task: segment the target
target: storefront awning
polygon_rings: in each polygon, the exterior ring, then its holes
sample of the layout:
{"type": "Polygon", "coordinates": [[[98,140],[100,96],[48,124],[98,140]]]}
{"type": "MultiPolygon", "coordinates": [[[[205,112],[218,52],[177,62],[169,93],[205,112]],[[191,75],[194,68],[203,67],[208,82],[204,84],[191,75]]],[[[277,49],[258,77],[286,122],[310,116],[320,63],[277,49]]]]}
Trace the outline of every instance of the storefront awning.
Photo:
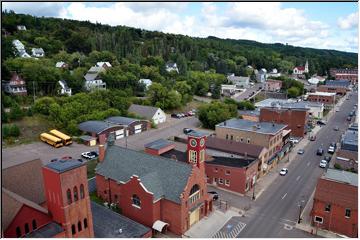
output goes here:
{"type": "Polygon", "coordinates": [[[163,228],[167,225],[169,225],[169,224],[164,222],[160,220],[156,220],[153,225],[152,228],[157,231],[162,232],[163,228]]]}

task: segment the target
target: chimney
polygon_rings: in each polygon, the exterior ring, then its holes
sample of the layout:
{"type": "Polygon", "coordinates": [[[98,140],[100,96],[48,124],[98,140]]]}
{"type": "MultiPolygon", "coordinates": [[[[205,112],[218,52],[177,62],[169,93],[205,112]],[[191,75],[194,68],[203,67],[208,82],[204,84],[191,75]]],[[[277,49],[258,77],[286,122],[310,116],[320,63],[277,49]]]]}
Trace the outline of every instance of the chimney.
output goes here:
{"type": "Polygon", "coordinates": [[[105,154],[105,149],[104,145],[99,145],[99,153],[98,162],[102,162],[104,160],[105,154]]]}

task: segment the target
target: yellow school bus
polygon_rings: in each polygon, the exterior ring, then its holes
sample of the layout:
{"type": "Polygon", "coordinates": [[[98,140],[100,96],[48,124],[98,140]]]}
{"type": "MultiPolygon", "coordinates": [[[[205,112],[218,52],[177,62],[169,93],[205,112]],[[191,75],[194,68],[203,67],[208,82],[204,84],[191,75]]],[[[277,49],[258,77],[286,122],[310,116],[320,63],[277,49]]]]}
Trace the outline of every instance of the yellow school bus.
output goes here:
{"type": "Polygon", "coordinates": [[[54,146],[55,148],[62,147],[63,145],[62,140],[54,136],[47,133],[43,133],[39,135],[41,136],[40,137],[41,141],[42,141],[49,144],[50,145],[54,146]]]}
{"type": "Polygon", "coordinates": [[[63,145],[68,145],[72,144],[72,138],[69,136],[55,129],[54,129],[50,131],[50,133],[58,138],[62,139],[63,145]]]}

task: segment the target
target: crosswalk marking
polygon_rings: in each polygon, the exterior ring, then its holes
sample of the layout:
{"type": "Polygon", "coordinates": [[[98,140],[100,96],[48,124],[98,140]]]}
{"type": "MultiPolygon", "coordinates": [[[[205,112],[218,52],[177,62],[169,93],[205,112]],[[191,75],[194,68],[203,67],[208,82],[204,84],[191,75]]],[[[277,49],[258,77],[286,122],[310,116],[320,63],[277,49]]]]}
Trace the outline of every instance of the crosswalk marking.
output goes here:
{"type": "Polygon", "coordinates": [[[234,238],[244,229],[246,225],[245,223],[239,222],[231,231],[230,233],[225,233],[227,232],[221,231],[221,230],[216,233],[212,238],[234,238]]]}

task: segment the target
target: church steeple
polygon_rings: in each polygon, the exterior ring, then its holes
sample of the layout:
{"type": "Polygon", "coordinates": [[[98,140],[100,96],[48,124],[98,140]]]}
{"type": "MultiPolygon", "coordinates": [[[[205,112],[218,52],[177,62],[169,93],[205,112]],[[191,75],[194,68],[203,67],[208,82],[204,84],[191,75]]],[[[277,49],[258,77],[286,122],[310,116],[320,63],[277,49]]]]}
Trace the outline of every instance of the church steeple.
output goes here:
{"type": "Polygon", "coordinates": [[[307,73],[309,72],[308,64],[308,60],[306,60],[306,62],[304,72],[307,73]]]}

